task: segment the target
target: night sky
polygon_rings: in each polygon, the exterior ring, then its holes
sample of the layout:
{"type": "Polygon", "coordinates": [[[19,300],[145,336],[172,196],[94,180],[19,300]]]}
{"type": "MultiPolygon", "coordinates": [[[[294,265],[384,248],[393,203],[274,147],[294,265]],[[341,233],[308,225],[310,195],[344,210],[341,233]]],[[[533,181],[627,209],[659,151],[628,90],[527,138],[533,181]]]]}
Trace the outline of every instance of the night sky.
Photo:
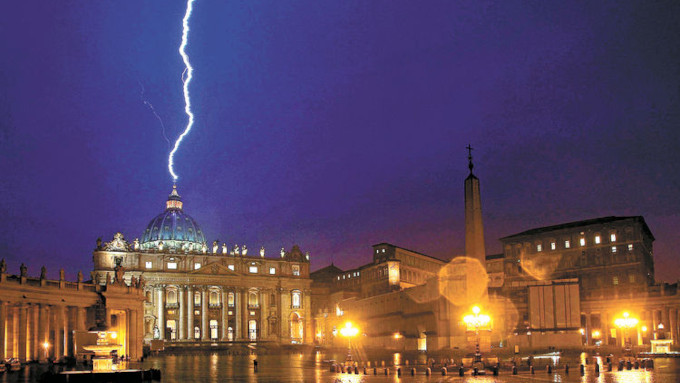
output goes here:
{"type": "MultiPolygon", "coordinates": [[[[467,176],[466,144],[474,146],[475,172],[481,181],[487,253],[501,252],[498,238],[535,227],[611,215],[643,215],[654,234],[657,278],[673,283],[680,273],[680,1],[582,1],[298,1],[234,2],[197,0],[191,20],[188,51],[195,71],[191,91],[197,122],[175,158],[185,210],[199,222],[210,241],[245,244],[254,252],[263,244],[271,257],[296,243],[311,253],[313,270],[333,262],[341,268],[356,267],[371,260],[371,244],[387,242],[445,259],[464,253],[463,179],[467,176]]],[[[174,141],[186,124],[180,77],[184,67],[178,52],[185,1],[21,1],[6,2],[0,15],[0,254],[15,275],[22,261],[36,277],[42,264],[55,279],[60,266],[73,278],[78,269],[88,273],[97,236],[107,241],[119,230],[130,240],[140,236],[149,221],[163,210],[172,184],[167,168],[168,144],[147,100],[163,120],[167,135],[174,141]]]]}

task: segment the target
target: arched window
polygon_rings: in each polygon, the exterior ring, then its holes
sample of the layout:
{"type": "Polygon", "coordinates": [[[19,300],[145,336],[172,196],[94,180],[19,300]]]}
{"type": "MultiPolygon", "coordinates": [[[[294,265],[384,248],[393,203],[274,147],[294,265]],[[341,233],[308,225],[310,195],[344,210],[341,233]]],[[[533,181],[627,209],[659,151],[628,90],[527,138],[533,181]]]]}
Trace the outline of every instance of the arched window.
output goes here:
{"type": "Polygon", "coordinates": [[[194,329],[194,339],[200,339],[201,335],[201,331],[199,326],[195,326],[194,329]]]}
{"type": "Polygon", "coordinates": [[[234,331],[232,327],[228,327],[227,332],[228,341],[233,341],[234,339],[234,331]]]}
{"type": "Polygon", "coordinates": [[[147,291],[146,294],[146,298],[147,302],[152,302],[152,293],[151,291],[147,291]]]}
{"type": "Polygon", "coordinates": [[[235,303],[235,296],[233,292],[229,292],[228,295],[228,306],[230,307],[234,307],[235,303]]]}
{"type": "Polygon", "coordinates": [[[197,291],[194,294],[194,305],[196,306],[200,306],[201,302],[201,293],[197,291]]]}
{"type": "Polygon", "coordinates": [[[219,304],[219,293],[216,291],[211,291],[209,295],[209,303],[211,306],[215,306],[219,304]]]}
{"type": "Polygon", "coordinates": [[[299,291],[293,291],[292,294],[291,300],[292,304],[292,308],[300,308],[301,306],[301,292],[299,291]]]}
{"type": "Polygon", "coordinates": [[[255,308],[259,306],[258,296],[257,292],[250,292],[249,295],[248,303],[249,307],[255,308]]]}

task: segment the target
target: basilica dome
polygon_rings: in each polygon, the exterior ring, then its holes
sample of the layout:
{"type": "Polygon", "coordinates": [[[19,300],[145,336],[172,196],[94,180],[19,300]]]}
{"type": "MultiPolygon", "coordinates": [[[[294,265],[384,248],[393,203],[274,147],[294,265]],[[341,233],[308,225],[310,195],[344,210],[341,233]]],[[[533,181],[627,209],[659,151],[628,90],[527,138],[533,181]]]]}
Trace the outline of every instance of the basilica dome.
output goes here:
{"type": "Polygon", "coordinates": [[[194,219],[183,211],[183,204],[175,186],[174,186],[166,204],[166,210],[151,220],[142,235],[140,246],[142,250],[148,250],[152,249],[163,250],[188,251],[201,249],[206,243],[205,237],[201,229],[194,219]]]}

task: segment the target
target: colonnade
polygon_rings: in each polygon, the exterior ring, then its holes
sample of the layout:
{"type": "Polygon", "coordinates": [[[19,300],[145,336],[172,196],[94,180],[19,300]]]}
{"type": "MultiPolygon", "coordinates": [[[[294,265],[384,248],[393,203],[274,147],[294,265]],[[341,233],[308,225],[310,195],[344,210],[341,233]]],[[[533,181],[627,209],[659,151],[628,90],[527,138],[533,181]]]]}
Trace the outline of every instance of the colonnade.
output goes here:
{"type": "Polygon", "coordinates": [[[281,305],[283,294],[291,294],[281,292],[276,288],[259,288],[229,287],[209,285],[154,285],[149,287],[152,292],[153,312],[155,319],[153,335],[147,321],[147,336],[169,341],[234,341],[279,340],[282,333],[278,328],[281,321],[281,305]],[[211,321],[217,321],[217,333],[211,332],[211,321]],[[210,296],[213,292],[217,294],[217,301],[211,301],[210,296]],[[233,300],[229,298],[229,294],[233,294],[233,300]],[[200,299],[195,298],[198,292],[200,299]],[[269,318],[274,318],[271,324],[269,318]],[[273,323],[276,327],[270,328],[273,323]]]}
{"type": "Polygon", "coordinates": [[[7,358],[16,358],[22,361],[44,361],[50,358],[58,359],[65,356],[75,356],[73,330],[85,330],[86,308],[82,307],[33,303],[24,303],[18,304],[6,301],[0,301],[0,359],[7,358]]]}

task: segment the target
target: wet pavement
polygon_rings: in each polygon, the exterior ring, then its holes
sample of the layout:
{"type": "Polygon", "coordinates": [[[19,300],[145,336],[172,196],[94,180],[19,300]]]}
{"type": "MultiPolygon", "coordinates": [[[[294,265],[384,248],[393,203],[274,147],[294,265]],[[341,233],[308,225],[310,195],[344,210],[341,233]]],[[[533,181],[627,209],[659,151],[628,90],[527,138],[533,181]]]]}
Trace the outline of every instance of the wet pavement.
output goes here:
{"type": "MultiPolygon", "coordinates": [[[[172,383],[209,382],[338,382],[531,382],[566,382],[631,383],[639,382],[650,383],[676,383],[680,381],[680,359],[655,359],[655,369],[637,369],[618,371],[616,365],[611,373],[604,366],[598,376],[595,371],[593,362],[587,366],[585,376],[580,376],[578,360],[571,361],[550,359],[535,361],[536,369],[533,375],[525,369],[514,375],[507,369],[501,370],[499,376],[471,376],[469,370],[463,378],[459,376],[456,368],[443,377],[438,365],[430,377],[425,374],[424,355],[420,359],[421,364],[416,364],[416,375],[411,377],[411,369],[418,360],[410,359],[408,367],[398,354],[385,354],[385,363],[388,369],[389,375],[385,377],[382,360],[378,359],[377,376],[373,374],[373,367],[367,368],[368,375],[363,375],[363,368],[359,366],[359,374],[336,373],[330,372],[329,360],[344,359],[342,355],[319,352],[294,353],[282,352],[256,355],[248,353],[237,355],[223,351],[196,351],[161,355],[148,357],[143,363],[131,365],[131,367],[156,368],[162,370],[162,382],[172,383]],[[546,363],[558,363],[553,374],[548,374],[544,368],[546,363]],[[394,361],[402,368],[402,377],[397,376],[397,367],[393,366],[394,361]],[[567,363],[571,364],[569,374],[565,374],[564,367],[567,363]],[[254,360],[258,361],[258,371],[254,370],[254,360]]],[[[0,382],[36,382],[39,375],[48,368],[44,365],[30,364],[20,372],[7,373],[0,375],[0,382]]]]}

